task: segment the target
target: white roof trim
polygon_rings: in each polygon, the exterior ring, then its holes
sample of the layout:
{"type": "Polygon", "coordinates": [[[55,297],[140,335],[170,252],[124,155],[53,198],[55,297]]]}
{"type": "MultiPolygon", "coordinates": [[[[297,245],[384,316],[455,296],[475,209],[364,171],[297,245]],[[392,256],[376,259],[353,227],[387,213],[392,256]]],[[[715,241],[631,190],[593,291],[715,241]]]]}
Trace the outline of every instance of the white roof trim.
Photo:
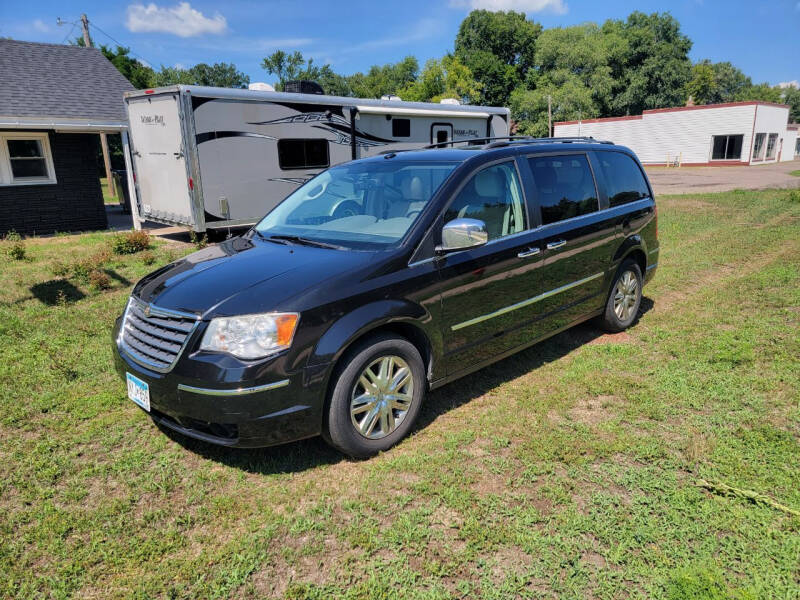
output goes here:
{"type": "Polygon", "coordinates": [[[121,131],[128,129],[128,121],[91,120],[63,118],[33,117],[24,118],[0,116],[0,129],[52,129],[57,131],[86,132],[121,131]]]}
{"type": "Polygon", "coordinates": [[[388,106],[375,106],[355,105],[359,112],[369,114],[402,114],[426,116],[452,117],[461,118],[489,118],[490,113],[478,111],[460,111],[444,109],[424,109],[388,106]]]}

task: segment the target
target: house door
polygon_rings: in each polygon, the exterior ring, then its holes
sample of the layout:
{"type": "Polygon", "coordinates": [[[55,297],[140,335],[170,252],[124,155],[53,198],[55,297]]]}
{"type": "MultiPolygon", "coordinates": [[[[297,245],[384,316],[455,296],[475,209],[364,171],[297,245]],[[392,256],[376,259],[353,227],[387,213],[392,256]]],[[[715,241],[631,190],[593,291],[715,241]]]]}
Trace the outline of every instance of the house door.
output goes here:
{"type": "Polygon", "coordinates": [[[436,144],[448,142],[452,141],[453,137],[453,125],[448,123],[434,123],[431,128],[431,143],[436,144]]]}

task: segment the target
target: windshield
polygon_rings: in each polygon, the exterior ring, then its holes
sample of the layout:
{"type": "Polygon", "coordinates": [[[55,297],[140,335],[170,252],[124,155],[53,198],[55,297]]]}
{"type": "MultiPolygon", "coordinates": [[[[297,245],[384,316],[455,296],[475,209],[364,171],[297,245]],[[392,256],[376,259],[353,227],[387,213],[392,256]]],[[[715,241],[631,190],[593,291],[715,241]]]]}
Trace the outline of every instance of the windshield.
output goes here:
{"type": "Polygon", "coordinates": [[[390,159],[385,161],[356,162],[332,168],[322,173],[299,188],[271,211],[254,229],[264,237],[287,236],[342,246],[369,249],[382,248],[399,242],[417,218],[428,202],[459,162],[425,162],[403,161],[390,159]]]}

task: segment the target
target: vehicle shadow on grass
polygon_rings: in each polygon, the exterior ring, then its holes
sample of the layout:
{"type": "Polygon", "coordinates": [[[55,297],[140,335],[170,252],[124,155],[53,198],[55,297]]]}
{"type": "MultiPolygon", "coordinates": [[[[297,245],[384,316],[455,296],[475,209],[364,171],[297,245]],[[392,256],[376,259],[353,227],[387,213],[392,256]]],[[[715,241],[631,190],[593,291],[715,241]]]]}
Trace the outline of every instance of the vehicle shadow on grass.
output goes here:
{"type": "MultiPolygon", "coordinates": [[[[574,327],[430,393],[422,408],[414,431],[422,430],[435,421],[438,417],[483,395],[504,383],[519,377],[567,355],[576,349],[608,334],[591,320],[574,327]]],[[[281,473],[301,472],[311,468],[338,463],[349,459],[330,447],[319,437],[267,448],[251,449],[233,449],[217,446],[189,438],[162,426],[162,431],[175,442],[205,458],[248,472],[266,475],[281,473]]],[[[643,297],[634,327],[642,316],[654,308],[654,301],[647,297],[643,297]]]]}

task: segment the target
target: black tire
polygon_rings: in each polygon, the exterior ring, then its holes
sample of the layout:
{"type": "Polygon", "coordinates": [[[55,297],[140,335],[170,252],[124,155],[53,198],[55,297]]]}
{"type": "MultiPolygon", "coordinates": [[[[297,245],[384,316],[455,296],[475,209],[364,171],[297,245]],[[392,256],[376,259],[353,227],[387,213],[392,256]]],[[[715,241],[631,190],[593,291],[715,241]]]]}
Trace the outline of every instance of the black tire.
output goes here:
{"type": "MultiPolygon", "coordinates": [[[[388,449],[405,437],[412,428],[417,417],[427,388],[424,363],[417,348],[404,338],[390,334],[379,334],[361,341],[343,357],[334,375],[323,432],[323,436],[327,442],[340,451],[354,458],[368,458],[388,449]],[[373,425],[378,431],[372,430],[371,435],[383,435],[374,439],[366,437],[358,429],[351,412],[351,402],[355,396],[364,397],[369,393],[359,380],[367,368],[373,368],[376,363],[392,356],[388,369],[397,368],[396,374],[400,376],[400,369],[407,367],[411,374],[412,388],[403,387],[405,397],[411,397],[410,404],[400,419],[395,416],[401,414],[400,409],[384,408],[383,411],[391,411],[395,429],[384,435],[382,428],[387,425],[389,417],[378,416],[379,423],[373,425]]],[[[361,419],[366,420],[373,412],[369,408],[361,419]]],[[[389,407],[393,402],[389,399],[385,399],[389,407]]],[[[376,400],[375,409],[380,402],[376,400]]],[[[370,396],[377,398],[377,394],[370,396]]]]}
{"type": "Polygon", "coordinates": [[[622,263],[618,270],[610,289],[604,312],[601,318],[601,325],[606,332],[617,333],[629,328],[637,318],[642,298],[642,287],[643,279],[640,267],[636,261],[629,259],[622,263]],[[629,273],[635,282],[635,298],[632,304],[629,296],[623,311],[618,311],[619,305],[617,301],[618,296],[622,291],[619,286],[629,291],[630,287],[624,284],[629,273]]]}

